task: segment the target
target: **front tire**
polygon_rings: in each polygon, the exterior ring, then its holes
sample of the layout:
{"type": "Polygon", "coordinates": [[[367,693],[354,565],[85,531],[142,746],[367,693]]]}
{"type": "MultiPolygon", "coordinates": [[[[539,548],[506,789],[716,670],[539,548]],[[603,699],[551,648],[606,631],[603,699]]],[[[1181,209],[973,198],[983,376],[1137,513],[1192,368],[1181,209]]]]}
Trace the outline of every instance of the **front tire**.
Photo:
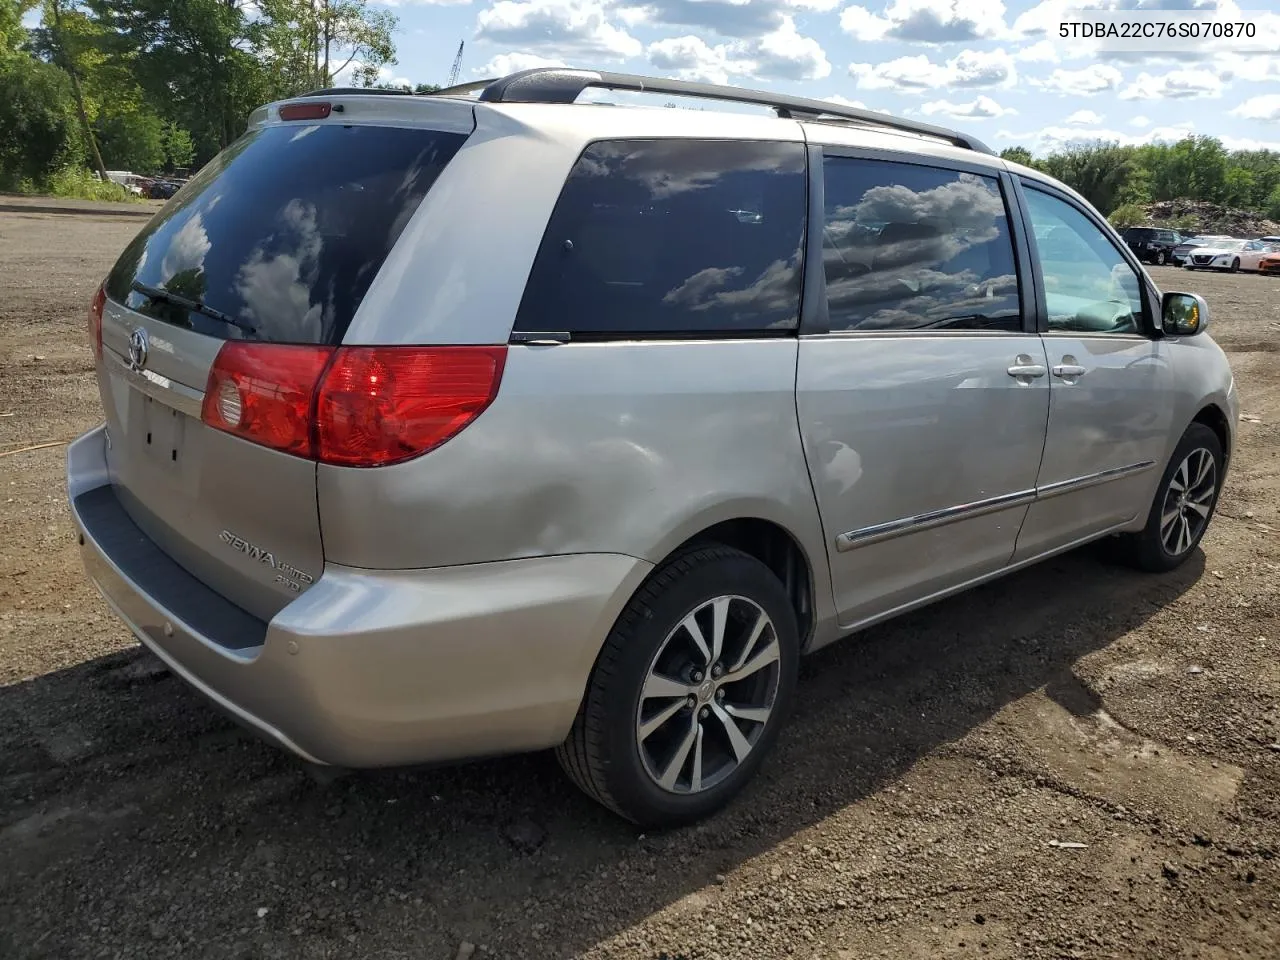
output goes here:
{"type": "Polygon", "coordinates": [[[599,654],[571,732],[556,754],[567,775],[587,794],[625,818],[647,827],[667,827],[697,821],[724,806],[745,786],[775,742],[792,700],[799,659],[799,637],[794,611],[782,583],[762,562],[735,549],[711,544],[681,554],[654,572],[624,609],[599,654]]]}
{"type": "Polygon", "coordinates": [[[1235,273],[1239,271],[1240,267],[1240,261],[1237,257],[1232,262],[1230,268],[1230,272],[1235,273]]]}
{"type": "Polygon", "coordinates": [[[1203,423],[1193,422],[1183,435],[1162,477],[1143,531],[1125,537],[1126,557],[1133,565],[1150,572],[1168,572],[1184,563],[1203,538],[1213,514],[1221,487],[1225,456],[1217,434],[1203,423]]]}

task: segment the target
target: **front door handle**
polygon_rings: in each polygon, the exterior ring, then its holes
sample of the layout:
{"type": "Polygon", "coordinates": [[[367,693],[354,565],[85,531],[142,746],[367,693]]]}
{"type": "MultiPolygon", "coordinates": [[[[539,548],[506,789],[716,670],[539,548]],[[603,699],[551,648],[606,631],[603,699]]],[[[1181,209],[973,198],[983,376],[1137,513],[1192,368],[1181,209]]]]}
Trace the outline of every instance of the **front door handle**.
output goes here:
{"type": "Polygon", "coordinates": [[[1053,366],[1052,371],[1053,376],[1065,380],[1063,381],[1071,382],[1082,376],[1087,372],[1085,367],[1076,364],[1064,363],[1053,366]]]}
{"type": "Polygon", "coordinates": [[[1027,384],[1033,380],[1044,376],[1047,372],[1046,367],[1042,364],[1035,363],[1032,357],[1024,354],[1017,357],[1014,364],[1007,368],[1007,374],[1022,383],[1027,384]]]}

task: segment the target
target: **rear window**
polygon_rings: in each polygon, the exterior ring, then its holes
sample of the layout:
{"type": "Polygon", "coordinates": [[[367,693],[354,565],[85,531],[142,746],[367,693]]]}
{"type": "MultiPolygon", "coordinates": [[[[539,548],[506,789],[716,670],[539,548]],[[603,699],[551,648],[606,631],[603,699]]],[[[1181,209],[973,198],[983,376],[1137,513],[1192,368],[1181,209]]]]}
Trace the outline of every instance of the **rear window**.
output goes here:
{"type": "Polygon", "coordinates": [[[210,162],[126,249],[108,277],[107,296],[149,316],[216,337],[313,344],[339,343],[369,286],[420,201],[465,140],[465,134],[408,128],[320,124],[271,126],[251,131],[210,162]],[[155,296],[157,289],[207,309],[199,310],[155,296]]]}
{"type": "Polygon", "coordinates": [[[1156,239],[1158,235],[1156,230],[1148,228],[1129,228],[1122,232],[1122,237],[1127,240],[1147,240],[1156,239]]]}
{"type": "Polygon", "coordinates": [[[803,143],[672,140],[605,140],[588,146],[571,171],[544,233],[514,327],[522,332],[563,332],[586,337],[734,334],[794,331],[798,325],[801,287],[801,255],[806,216],[806,161],[803,143]]]}

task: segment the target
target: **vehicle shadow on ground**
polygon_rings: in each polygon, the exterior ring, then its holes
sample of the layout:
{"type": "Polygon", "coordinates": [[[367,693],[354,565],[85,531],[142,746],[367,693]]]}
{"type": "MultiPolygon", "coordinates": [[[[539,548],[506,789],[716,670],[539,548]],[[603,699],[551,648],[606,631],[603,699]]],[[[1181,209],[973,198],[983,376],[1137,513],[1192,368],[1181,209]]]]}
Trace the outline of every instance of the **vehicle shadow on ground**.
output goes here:
{"type": "Polygon", "coordinates": [[[1195,584],[1204,569],[1202,552],[1176,572],[1156,578],[1113,565],[1094,546],[889,623],[806,659],[792,720],[757,780],[728,810],[700,826],[647,836],[577,794],[547,754],[488,761],[449,769],[369,772],[320,783],[290,759],[236,729],[143,653],[128,651],[0,690],[0,860],[12,865],[0,882],[0,909],[11,911],[9,956],[63,958],[117,951],[133,957],[194,952],[203,957],[450,956],[462,939],[488,945],[499,955],[558,956],[581,951],[685,896],[716,883],[717,876],[896,781],[917,761],[981,725],[1007,704],[1041,687],[1062,689],[1074,661],[1134,629],[1195,584]]]}

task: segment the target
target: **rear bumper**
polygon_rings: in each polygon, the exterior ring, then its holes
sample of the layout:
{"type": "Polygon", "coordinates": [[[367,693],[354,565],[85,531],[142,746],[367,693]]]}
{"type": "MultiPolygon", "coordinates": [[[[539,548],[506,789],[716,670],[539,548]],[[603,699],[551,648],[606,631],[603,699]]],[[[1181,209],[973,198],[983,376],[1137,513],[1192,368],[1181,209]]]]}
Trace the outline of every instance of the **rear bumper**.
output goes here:
{"type": "Polygon", "coordinates": [[[86,573],[132,632],[177,674],[228,713],[277,744],[312,762],[354,767],[399,765],[539,749],[559,743],[569,730],[597,652],[622,607],[652,567],[644,561],[614,554],[568,555],[424,570],[370,571],[328,565],[318,581],[264,625],[189,576],[133,525],[111,492],[105,464],[103,431],[101,427],[73,442],[68,452],[68,491],[86,573]]]}

